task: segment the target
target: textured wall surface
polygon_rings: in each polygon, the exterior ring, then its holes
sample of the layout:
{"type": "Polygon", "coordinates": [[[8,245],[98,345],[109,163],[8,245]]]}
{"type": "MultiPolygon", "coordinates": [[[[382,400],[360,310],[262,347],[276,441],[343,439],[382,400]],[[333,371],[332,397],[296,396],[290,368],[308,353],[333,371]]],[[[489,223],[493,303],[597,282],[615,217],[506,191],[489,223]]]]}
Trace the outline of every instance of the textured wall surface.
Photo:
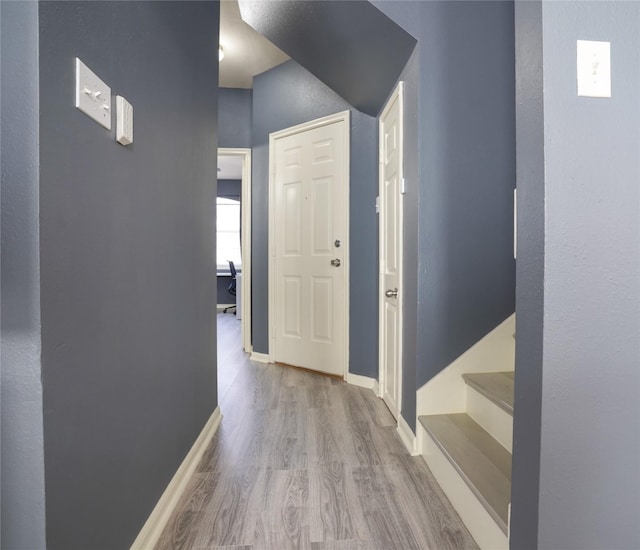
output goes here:
{"type": "Polygon", "coordinates": [[[375,117],[382,109],[385,101],[415,46],[415,39],[406,32],[400,26],[369,3],[357,0],[342,0],[338,2],[302,2],[294,0],[280,0],[276,2],[266,2],[262,0],[239,0],[240,10],[245,21],[360,111],[375,117]]]}
{"type": "Polygon", "coordinates": [[[421,53],[421,117],[423,128],[421,143],[421,184],[418,254],[419,258],[418,324],[421,334],[418,343],[417,386],[421,386],[515,311],[515,262],[513,258],[513,190],[515,186],[515,111],[513,2],[425,2],[420,4],[423,11],[422,27],[424,32],[421,53]]]}
{"type": "Polygon", "coordinates": [[[215,227],[217,100],[217,40],[219,12],[218,2],[106,2],[40,2],[40,168],[42,351],[44,388],[47,545],[51,550],[126,548],[131,543],[216,406],[215,227]],[[73,107],[74,57],[79,57],[134,108],[135,142],[126,148],[116,143],[113,135],[73,107]]]}
{"type": "Polygon", "coordinates": [[[378,255],[377,234],[377,216],[374,209],[377,192],[377,161],[376,120],[352,108],[349,104],[293,60],[255,77],[253,97],[253,137],[252,246],[254,275],[252,293],[253,309],[252,324],[254,350],[261,353],[268,352],[268,151],[269,134],[301,123],[349,109],[351,113],[350,272],[350,372],[377,378],[377,346],[371,343],[377,341],[377,259],[378,255]]]}
{"type": "Polygon", "coordinates": [[[543,2],[545,193],[544,325],[538,548],[542,550],[600,548],[623,549],[640,548],[640,312],[640,6],[639,2],[543,2]],[[576,96],[576,43],[578,39],[611,41],[612,96],[609,100],[576,96]]]}
{"type": "Polygon", "coordinates": [[[252,91],[251,89],[218,88],[218,146],[226,148],[251,148],[251,143],[252,91]]]}
{"type": "Polygon", "coordinates": [[[1,45],[1,137],[2,141],[1,244],[1,394],[1,488],[0,492],[1,522],[0,547],[15,550],[37,550],[45,548],[44,461],[41,370],[39,233],[38,221],[38,4],[34,2],[1,2],[0,7],[1,45]]]}
{"type": "Polygon", "coordinates": [[[511,530],[510,545],[515,550],[533,550],[537,548],[540,424],[542,372],[544,302],[544,221],[545,217],[544,156],[542,6],[541,1],[515,3],[516,64],[518,232],[516,304],[517,318],[516,363],[513,444],[511,530]]]}

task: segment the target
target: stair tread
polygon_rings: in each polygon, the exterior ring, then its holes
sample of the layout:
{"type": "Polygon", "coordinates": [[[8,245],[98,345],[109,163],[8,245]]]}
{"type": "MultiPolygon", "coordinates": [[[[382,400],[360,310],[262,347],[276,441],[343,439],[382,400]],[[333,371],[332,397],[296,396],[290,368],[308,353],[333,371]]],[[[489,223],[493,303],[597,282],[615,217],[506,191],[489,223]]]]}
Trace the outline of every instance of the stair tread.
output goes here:
{"type": "Polygon", "coordinates": [[[461,375],[467,384],[478,391],[508,413],[513,415],[514,392],[514,372],[488,372],[484,373],[466,373],[461,375]]]}
{"type": "Polygon", "coordinates": [[[508,511],[511,489],[511,454],[466,413],[420,416],[419,421],[434,440],[438,446],[504,532],[507,533],[508,511]]]}

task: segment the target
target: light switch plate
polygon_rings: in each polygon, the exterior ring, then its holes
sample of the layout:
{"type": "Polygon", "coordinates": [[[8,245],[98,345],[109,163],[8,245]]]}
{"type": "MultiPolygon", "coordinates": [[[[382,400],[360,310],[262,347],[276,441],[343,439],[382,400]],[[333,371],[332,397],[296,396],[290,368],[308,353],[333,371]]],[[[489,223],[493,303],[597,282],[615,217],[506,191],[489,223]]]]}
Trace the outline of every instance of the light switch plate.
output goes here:
{"type": "Polygon", "coordinates": [[[126,99],[121,96],[116,96],[116,140],[123,145],[128,145],[133,143],[133,107],[126,99]]]}
{"type": "Polygon", "coordinates": [[[605,98],[611,98],[611,72],[610,49],[610,42],[606,42],[577,40],[577,78],[578,96],[605,98]]]}
{"type": "Polygon", "coordinates": [[[75,106],[104,127],[109,130],[111,129],[111,89],[86,65],[79,58],[75,58],[76,76],[75,106]]]}

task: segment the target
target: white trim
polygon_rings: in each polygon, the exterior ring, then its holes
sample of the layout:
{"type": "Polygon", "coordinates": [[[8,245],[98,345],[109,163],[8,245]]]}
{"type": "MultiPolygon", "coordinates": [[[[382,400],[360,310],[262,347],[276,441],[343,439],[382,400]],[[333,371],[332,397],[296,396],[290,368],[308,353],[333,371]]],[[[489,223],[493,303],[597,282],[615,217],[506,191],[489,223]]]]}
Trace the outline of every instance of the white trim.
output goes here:
{"type": "MultiPolygon", "coordinates": [[[[383,190],[384,186],[384,174],[382,169],[384,154],[384,145],[382,132],[383,120],[397,99],[399,112],[398,161],[398,176],[400,181],[404,181],[404,82],[400,81],[389,98],[378,120],[379,147],[378,156],[379,167],[378,190],[379,204],[379,303],[379,338],[378,342],[379,354],[379,373],[378,377],[380,390],[379,396],[383,399],[384,389],[384,358],[386,354],[384,337],[384,285],[382,264],[383,244],[383,224],[385,203],[383,190]]],[[[399,196],[399,223],[400,233],[398,237],[400,241],[398,263],[398,335],[398,379],[397,418],[401,418],[402,402],[403,354],[403,322],[404,294],[402,286],[404,282],[403,272],[404,252],[404,229],[403,225],[404,213],[404,193],[399,196]]]]}
{"type": "Polygon", "coordinates": [[[513,336],[515,329],[515,314],[513,314],[481,339],[438,374],[417,390],[416,399],[416,406],[417,416],[432,414],[466,413],[467,401],[466,383],[462,377],[463,373],[480,372],[502,372],[513,371],[515,366],[515,340],[513,336]]]}
{"type": "Polygon", "coordinates": [[[251,196],[251,148],[218,148],[218,155],[231,156],[238,156],[242,158],[241,206],[242,217],[241,221],[242,235],[241,240],[242,262],[241,293],[242,297],[241,312],[241,337],[243,349],[249,353],[251,346],[251,278],[252,274],[251,263],[251,225],[252,219],[251,196]]]}
{"type": "Polygon", "coordinates": [[[235,304],[217,304],[216,308],[218,313],[222,313],[225,308],[235,307],[237,305],[235,304]]]}
{"type": "Polygon", "coordinates": [[[379,388],[378,381],[374,378],[360,375],[352,373],[347,373],[345,380],[348,384],[372,390],[378,396],[379,388]]]}
{"type": "Polygon", "coordinates": [[[467,414],[483,428],[508,451],[512,454],[513,438],[513,416],[498,406],[471,386],[467,384],[467,414]]]}
{"type": "Polygon", "coordinates": [[[267,364],[272,362],[269,355],[252,351],[250,355],[250,360],[256,362],[260,363],[267,364]]]}
{"type": "Polygon", "coordinates": [[[418,429],[422,433],[422,455],[430,470],[473,537],[482,550],[505,550],[509,549],[508,538],[465,482],[423,427],[419,424],[418,429]]]}
{"type": "Polygon", "coordinates": [[[186,487],[220,424],[222,417],[219,407],[216,407],[196,440],[166,488],[132,545],[130,550],[146,550],[154,548],[186,487]]]}
{"type": "Polygon", "coordinates": [[[416,456],[421,455],[417,446],[417,439],[409,425],[401,414],[398,417],[398,423],[397,430],[400,437],[407,450],[411,456],[416,456]]]}
{"type": "MultiPolygon", "coordinates": [[[[269,134],[269,185],[268,208],[269,225],[268,232],[268,281],[269,327],[269,362],[275,362],[276,353],[275,346],[275,328],[276,324],[275,309],[275,263],[273,259],[275,255],[275,221],[273,215],[275,211],[275,198],[274,194],[275,178],[275,141],[288,136],[344,121],[345,140],[345,172],[347,176],[347,184],[343,189],[344,193],[343,197],[346,217],[346,230],[349,234],[350,214],[350,205],[349,201],[351,181],[350,176],[350,111],[346,110],[335,114],[320,118],[269,134]]],[[[349,364],[349,332],[350,282],[350,256],[349,237],[343,244],[343,253],[346,260],[343,264],[345,279],[344,295],[345,299],[344,316],[343,377],[347,379],[349,364]]]]}

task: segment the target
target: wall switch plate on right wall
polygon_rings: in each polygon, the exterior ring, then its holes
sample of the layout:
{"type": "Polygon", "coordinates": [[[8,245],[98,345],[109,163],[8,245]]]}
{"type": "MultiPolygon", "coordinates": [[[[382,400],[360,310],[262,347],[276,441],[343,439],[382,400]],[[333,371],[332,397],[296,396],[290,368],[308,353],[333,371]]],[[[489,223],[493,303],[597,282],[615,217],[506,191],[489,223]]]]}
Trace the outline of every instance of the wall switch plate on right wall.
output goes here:
{"type": "Polygon", "coordinates": [[[611,98],[611,73],[610,50],[610,42],[577,40],[577,82],[578,96],[605,98],[611,98]]]}

